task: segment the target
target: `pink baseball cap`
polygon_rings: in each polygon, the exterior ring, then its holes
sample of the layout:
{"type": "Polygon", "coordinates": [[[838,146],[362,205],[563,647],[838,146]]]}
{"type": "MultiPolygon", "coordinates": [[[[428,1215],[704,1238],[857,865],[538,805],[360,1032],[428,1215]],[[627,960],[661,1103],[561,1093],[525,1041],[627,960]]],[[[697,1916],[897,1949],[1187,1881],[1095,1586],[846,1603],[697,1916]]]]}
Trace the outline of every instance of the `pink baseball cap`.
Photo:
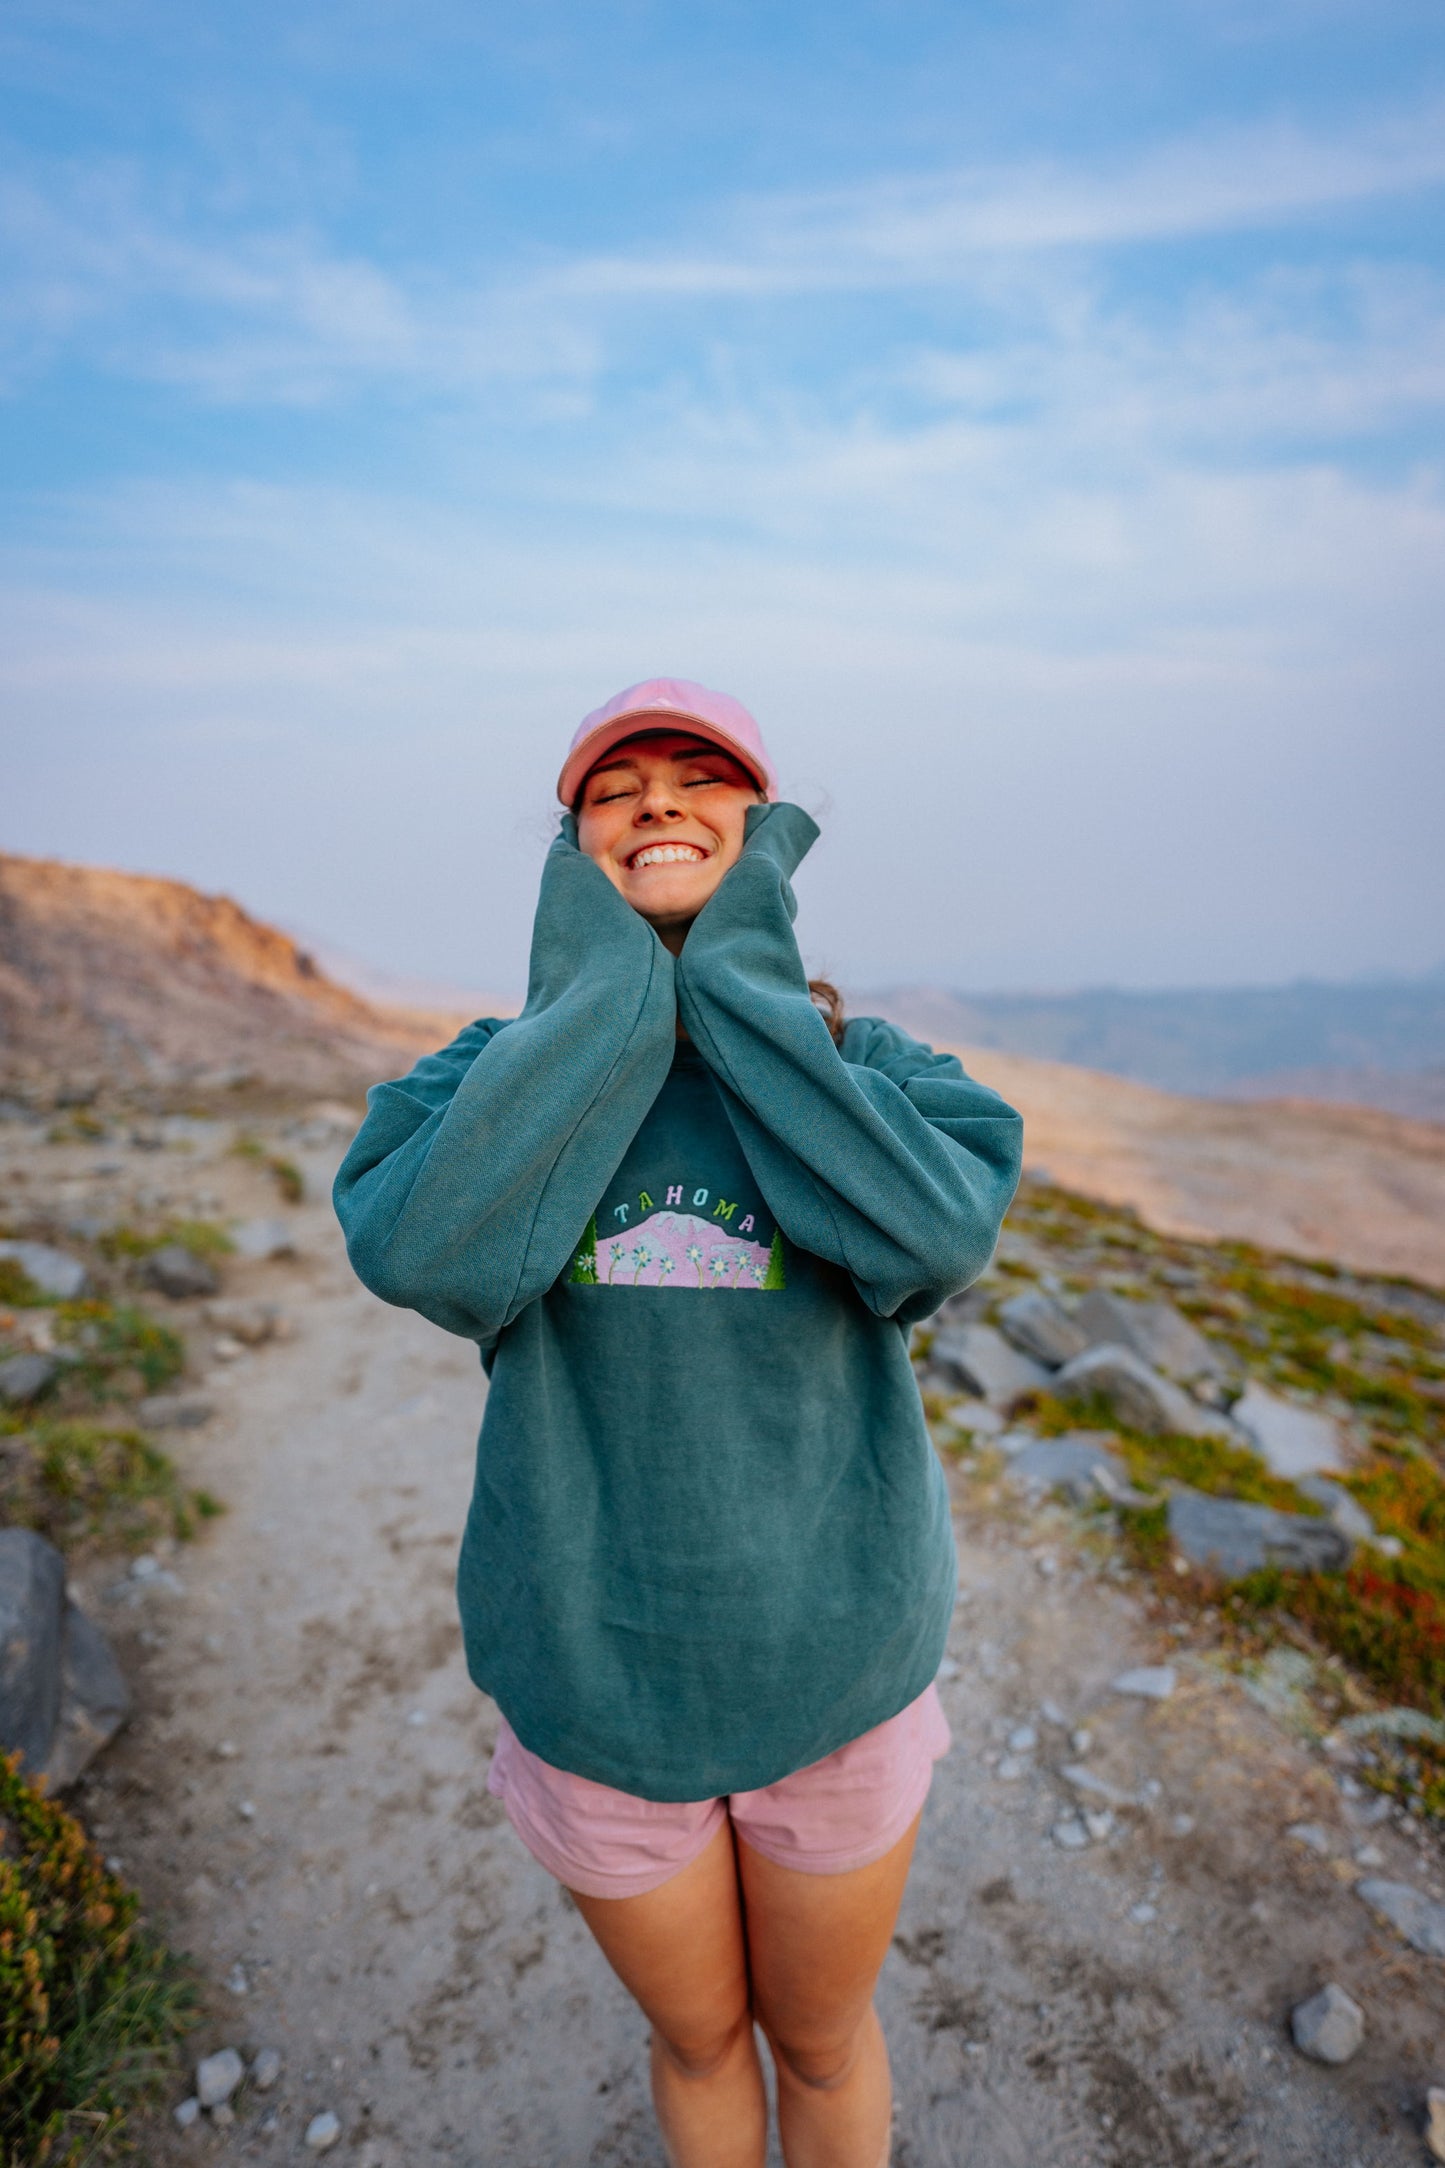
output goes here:
{"type": "Polygon", "coordinates": [[[656,677],[630,687],[587,715],[577,728],[558,782],[558,797],[570,808],[590,768],[613,746],[648,724],[663,728],[670,724],[708,739],[734,755],[750,773],[770,800],[777,795],[777,776],[755,718],[736,699],[692,681],[656,677]]]}

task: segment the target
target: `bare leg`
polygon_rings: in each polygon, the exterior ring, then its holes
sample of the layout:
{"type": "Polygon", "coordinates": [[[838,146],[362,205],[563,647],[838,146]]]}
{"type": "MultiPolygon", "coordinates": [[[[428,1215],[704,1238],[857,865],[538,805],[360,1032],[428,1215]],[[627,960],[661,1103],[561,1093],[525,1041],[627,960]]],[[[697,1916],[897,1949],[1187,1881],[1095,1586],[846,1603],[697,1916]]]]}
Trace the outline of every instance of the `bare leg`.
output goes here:
{"type": "Polygon", "coordinates": [[[777,2069],[780,2136],[788,2168],[886,2168],[890,2149],[891,2079],[883,2035],[872,2002],[876,1979],[891,1940],[918,1830],[918,1819],[884,1858],[862,1868],[833,1876],[782,1869],[740,1841],[738,1847],[754,2012],[773,2049],[777,2069]]]}
{"type": "Polygon", "coordinates": [[[753,2027],[737,1863],[731,1827],[725,1825],[692,1864],[647,1896],[604,1900],[572,1892],[577,1907],[607,1959],[652,2024],[652,2088],[661,2132],[672,2168],[763,2168],[766,2144],[766,2097],[753,2027]]]}

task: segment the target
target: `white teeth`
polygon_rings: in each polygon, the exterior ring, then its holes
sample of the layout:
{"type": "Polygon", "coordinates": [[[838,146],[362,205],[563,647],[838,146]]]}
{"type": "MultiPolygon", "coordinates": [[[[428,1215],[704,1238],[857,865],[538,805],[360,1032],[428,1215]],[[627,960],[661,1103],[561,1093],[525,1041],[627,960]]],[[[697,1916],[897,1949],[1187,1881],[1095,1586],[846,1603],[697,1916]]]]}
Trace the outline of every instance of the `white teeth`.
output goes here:
{"type": "Polygon", "coordinates": [[[662,845],[650,847],[637,854],[631,862],[634,870],[656,864],[687,863],[701,862],[705,854],[700,849],[687,845],[662,845]]]}

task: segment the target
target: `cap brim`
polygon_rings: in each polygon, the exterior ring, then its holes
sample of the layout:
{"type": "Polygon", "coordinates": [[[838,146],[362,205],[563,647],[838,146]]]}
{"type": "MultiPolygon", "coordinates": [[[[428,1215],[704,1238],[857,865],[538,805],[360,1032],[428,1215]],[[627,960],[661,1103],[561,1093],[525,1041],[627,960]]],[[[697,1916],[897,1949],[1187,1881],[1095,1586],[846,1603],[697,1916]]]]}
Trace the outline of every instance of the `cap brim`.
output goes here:
{"type": "Polygon", "coordinates": [[[644,708],[606,720],[572,749],[558,779],[557,792],[561,803],[571,809],[588,774],[612,747],[651,725],[660,730],[668,728],[707,739],[740,763],[766,797],[772,797],[772,779],[760,766],[755,754],[713,721],[678,708],[644,708]]]}

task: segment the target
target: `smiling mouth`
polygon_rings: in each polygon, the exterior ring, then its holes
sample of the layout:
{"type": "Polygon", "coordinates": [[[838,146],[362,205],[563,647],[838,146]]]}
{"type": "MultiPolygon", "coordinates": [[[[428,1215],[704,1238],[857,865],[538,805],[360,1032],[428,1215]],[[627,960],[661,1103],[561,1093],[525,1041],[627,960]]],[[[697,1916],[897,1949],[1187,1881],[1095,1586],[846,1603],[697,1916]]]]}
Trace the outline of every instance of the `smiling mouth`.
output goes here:
{"type": "Polygon", "coordinates": [[[704,863],[707,853],[697,846],[681,843],[648,846],[634,855],[628,862],[629,870],[640,870],[649,866],[679,864],[689,865],[704,863]]]}

